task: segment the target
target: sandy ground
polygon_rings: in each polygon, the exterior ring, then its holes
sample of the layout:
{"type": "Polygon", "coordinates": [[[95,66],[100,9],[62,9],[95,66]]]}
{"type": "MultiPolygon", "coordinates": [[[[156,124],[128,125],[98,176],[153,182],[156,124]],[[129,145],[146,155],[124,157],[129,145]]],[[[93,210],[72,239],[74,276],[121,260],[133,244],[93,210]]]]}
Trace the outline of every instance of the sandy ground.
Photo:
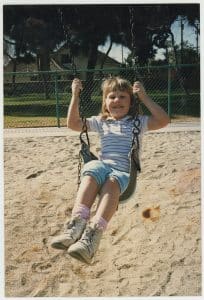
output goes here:
{"type": "MultiPolygon", "coordinates": [[[[73,134],[68,136],[4,138],[5,157],[4,172],[5,188],[5,295],[15,297],[49,296],[53,297],[68,296],[193,296],[201,296],[201,240],[200,219],[201,215],[200,194],[200,132],[195,131],[187,132],[146,133],[143,141],[142,172],[139,176],[136,193],[128,202],[120,205],[107,230],[103,237],[93,265],[87,266],[73,259],[64,251],[52,249],[49,244],[51,238],[62,231],[65,219],[70,217],[77,187],[77,170],[79,143],[78,136],[73,134]]],[[[91,139],[92,149],[97,152],[99,148],[97,136],[92,135],[91,139]]]]}

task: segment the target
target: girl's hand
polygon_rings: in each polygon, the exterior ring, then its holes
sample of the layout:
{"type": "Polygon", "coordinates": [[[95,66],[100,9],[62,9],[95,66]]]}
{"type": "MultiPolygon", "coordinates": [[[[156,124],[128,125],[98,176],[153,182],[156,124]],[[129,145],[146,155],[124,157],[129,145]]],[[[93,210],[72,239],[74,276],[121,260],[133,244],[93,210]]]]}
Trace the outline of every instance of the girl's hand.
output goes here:
{"type": "Polygon", "coordinates": [[[137,94],[138,95],[140,100],[142,100],[142,97],[146,95],[146,92],[144,87],[141,82],[137,81],[135,83],[134,81],[133,88],[133,94],[137,94]]]}
{"type": "Polygon", "coordinates": [[[72,83],[72,87],[71,85],[72,90],[72,94],[78,96],[79,96],[81,90],[83,89],[82,84],[80,79],[76,78],[75,78],[72,83]]]}

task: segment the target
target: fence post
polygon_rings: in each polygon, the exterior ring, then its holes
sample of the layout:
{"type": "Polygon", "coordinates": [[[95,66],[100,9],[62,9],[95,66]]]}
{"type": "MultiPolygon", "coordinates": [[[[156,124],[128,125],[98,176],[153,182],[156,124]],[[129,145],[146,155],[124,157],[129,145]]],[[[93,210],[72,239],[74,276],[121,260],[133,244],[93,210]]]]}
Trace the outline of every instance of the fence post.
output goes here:
{"type": "Polygon", "coordinates": [[[171,119],[171,67],[172,66],[168,65],[168,115],[171,119]]]}
{"type": "Polygon", "coordinates": [[[56,107],[56,112],[57,122],[57,126],[60,127],[60,116],[59,101],[58,88],[58,84],[57,75],[55,72],[55,91],[56,107]]]}

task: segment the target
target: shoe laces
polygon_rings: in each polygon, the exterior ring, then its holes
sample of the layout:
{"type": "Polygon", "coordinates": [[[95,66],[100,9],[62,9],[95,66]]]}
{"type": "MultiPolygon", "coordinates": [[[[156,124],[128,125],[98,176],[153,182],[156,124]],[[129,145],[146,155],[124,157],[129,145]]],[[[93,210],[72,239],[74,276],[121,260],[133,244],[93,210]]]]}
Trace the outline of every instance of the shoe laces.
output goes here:
{"type": "Polygon", "coordinates": [[[95,229],[94,229],[90,227],[86,229],[84,233],[84,235],[83,235],[81,240],[84,241],[85,241],[89,244],[91,244],[93,242],[93,238],[95,233],[95,229]]]}
{"type": "Polygon", "coordinates": [[[93,227],[88,227],[85,231],[81,239],[81,242],[85,244],[90,249],[91,247],[92,251],[93,251],[95,247],[98,247],[98,243],[100,239],[101,233],[102,231],[96,227],[92,228],[93,227]]]}
{"type": "Polygon", "coordinates": [[[71,221],[65,224],[65,228],[64,233],[68,233],[69,235],[70,233],[71,237],[76,227],[76,220],[71,220],[71,221]]]}

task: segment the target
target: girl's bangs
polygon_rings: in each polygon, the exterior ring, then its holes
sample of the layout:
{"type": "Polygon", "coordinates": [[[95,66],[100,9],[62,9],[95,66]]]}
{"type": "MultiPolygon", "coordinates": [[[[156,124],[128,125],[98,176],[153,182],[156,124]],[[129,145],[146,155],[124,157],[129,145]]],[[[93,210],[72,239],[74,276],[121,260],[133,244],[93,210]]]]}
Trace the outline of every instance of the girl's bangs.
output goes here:
{"type": "Polygon", "coordinates": [[[120,91],[126,91],[130,93],[131,95],[132,93],[132,87],[128,84],[126,83],[128,82],[121,81],[123,82],[113,81],[111,82],[107,85],[105,89],[106,93],[107,94],[111,92],[115,92],[119,90],[120,91]]]}

